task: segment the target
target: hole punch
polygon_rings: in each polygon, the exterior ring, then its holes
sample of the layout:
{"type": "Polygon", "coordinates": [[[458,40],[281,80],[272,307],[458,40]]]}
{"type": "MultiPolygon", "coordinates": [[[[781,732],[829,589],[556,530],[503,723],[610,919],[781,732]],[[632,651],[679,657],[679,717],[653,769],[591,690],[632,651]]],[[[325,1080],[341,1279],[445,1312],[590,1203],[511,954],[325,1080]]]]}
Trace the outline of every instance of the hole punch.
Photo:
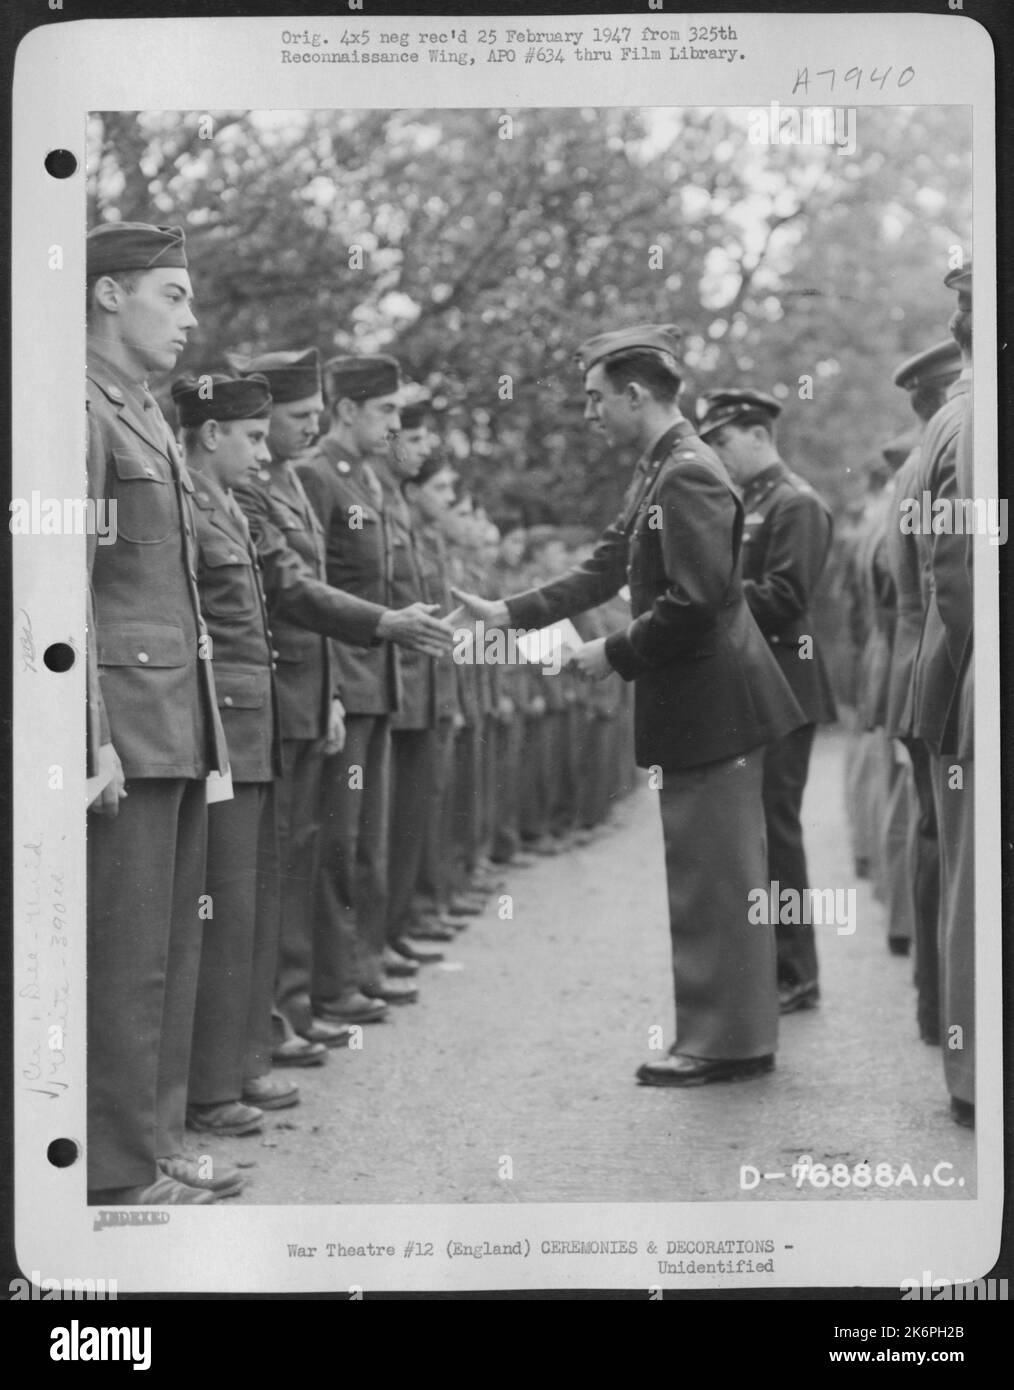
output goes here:
{"type": "Polygon", "coordinates": [[[68,1138],[59,1138],[50,1142],[47,1148],[47,1156],[49,1163],[58,1168],[66,1168],[72,1166],[80,1156],[80,1148],[77,1142],[68,1138]]]}
{"type": "Polygon", "coordinates": [[[53,177],[57,179],[65,179],[70,177],[76,172],[78,163],[76,156],[70,150],[58,149],[49,152],[45,157],[44,164],[46,171],[53,177]]]}
{"type": "Polygon", "coordinates": [[[76,654],[74,650],[68,643],[58,642],[52,644],[46,648],[43,654],[44,663],[47,668],[55,672],[65,672],[72,668],[76,659],[76,654]]]}

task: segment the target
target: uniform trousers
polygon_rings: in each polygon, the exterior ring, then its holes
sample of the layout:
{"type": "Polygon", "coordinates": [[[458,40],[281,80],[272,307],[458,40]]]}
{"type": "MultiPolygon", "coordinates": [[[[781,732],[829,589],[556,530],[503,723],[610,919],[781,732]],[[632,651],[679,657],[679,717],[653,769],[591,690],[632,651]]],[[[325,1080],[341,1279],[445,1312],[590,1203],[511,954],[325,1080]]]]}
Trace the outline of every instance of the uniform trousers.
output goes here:
{"type": "Polygon", "coordinates": [[[930,748],[920,739],[913,738],[904,740],[910,754],[913,787],[916,807],[909,824],[908,857],[908,877],[912,886],[914,915],[914,977],[917,999],[917,1022],[920,1034],[928,1042],[938,1042],[940,1034],[940,1011],[938,938],[940,914],[940,858],[930,748]]]}
{"type": "MultiPolygon", "coordinates": [[[[809,723],[767,746],[764,753],[763,802],[768,852],[768,871],[770,879],[797,891],[804,902],[809,885],[801,819],[802,804],[816,727],[809,723]]],[[[797,985],[818,979],[818,964],[815,935],[812,924],[779,923],[775,927],[778,982],[787,985],[797,985]]]]}
{"type": "Polygon", "coordinates": [[[198,902],[204,890],[206,841],[206,795],[203,781],[184,779],[130,779],[116,817],[89,816],[87,840],[88,894],[87,968],[88,1184],[90,1190],[149,1185],[157,1179],[156,1159],[178,1153],[182,1147],[201,933],[198,902]]]}
{"type": "Polygon", "coordinates": [[[415,896],[415,911],[431,910],[441,913],[446,911],[450,900],[452,875],[447,835],[450,819],[448,804],[453,791],[453,772],[456,735],[453,717],[441,717],[434,732],[434,810],[424,829],[423,847],[415,896]]]}
{"type": "Polygon", "coordinates": [[[391,759],[390,824],[387,940],[393,943],[403,937],[411,926],[412,902],[422,862],[427,829],[437,814],[439,796],[435,773],[439,750],[437,729],[426,728],[419,730],[393,729],[391,735],[391,759]]]}
{"type": "Polygon", "coordinates": [[[452,863],[452,887],[454,891],[466,886],[477,865],[481,841],[482,745],[480,723],[471,723],[459,729],[455,740],[453,789],[451,794],[448,833],[449,850],[452,863]]]}
{"type": "Polygon", "coordinates": [[[190,1070],[189,1100],[195,1104],[211,1104],[240,1099],[244,1082],[265,1073],[265,1043],[270,1046],[270,1019],[278,946],[277,900],[267,882],[267,893],[259,891],[266,876],[258,860],[262,834],[272,839],[272,784],[234,784],[234,798],[208,807],[208,853],[206,888],[211,915],[204,919],[190,1070]]]}
{"type": "Polygon", "coordinates": [[[548,831],[548,817],[550,737],[547,715],[531,714],[524,717],[523,748],[524,754],[520,786],[520,831],[523,842],[541,839],[548,831]]]}
{"type": "Polygon", "coordinates": [[[910,941],[914,933],[914,901],[909,870],[909,827],[915,816],[914,798],[910,769],[907,763],[894,758],[887,773],[887,795],[882,833],[886,874],[885,883],[885,902],[888,939],[895,941],[910,941]]]}
{"type": "Polygon", "coordinates": [[[619,721],[614,715],[594,714],[585,726],[585,741],[582,762],[583,767],[579,806],[579,824],[588,829],[603,824],[609,815],[611,802],[615,793],[620,755],[619,742],[619,721]]]}
{"type": "Polygon", "coordinates": [[[275,812],[278,864],[276,893],[280,925],[276,987],[276,1007],[297,1032],[306,1031],[312,1024],[310,994],[313,964],[315,891],[319,850],[321,787],[325,760],[322,740],[283,740],[281,746],[282,774],[275,784],[275,812]]]}
{"type": "Polygon", "coordinates": [[[350,714],[346,716],[345,749],[327,759],[323,782],[319,872],[317,882],[312,994],[315,1005],[333,1003],[350,989],[379,982],[387,925],[389,810],[391,745],[389,716],[350,714]]]}
{"type": "Polygon", "coordinates": [[[737,757],[663,775],[660,802],[665,849],[676,1015],[676,1038],[673,1051],[700,1058],[745,1059],[775,1053],[778,1027],[774,928],[748,921],[751,890],[767,889],[767,860],[762,793],[764,750],[759,748],[737,757]]]}
{"type": "Polygon", "coordinates": [[[516,708],[509,721],[499,726],[496,750],[496,798],[491,856],[496,863],[508,863],[520,849],[520,791],[525,721],[520,709],[516,708]]]}
{"type": "Polygon", "coordinates": [[[975,1104],[974,973],[974,763],[948,755],[932,755],[932,768],[938,824],[941,868],[941,905],[939,938],[941,1009],[941,1037],[945,1077],[949,1093],[960,1100],[975,1104]],[[954,785],[960,775],[962,786],[954,785]]]}

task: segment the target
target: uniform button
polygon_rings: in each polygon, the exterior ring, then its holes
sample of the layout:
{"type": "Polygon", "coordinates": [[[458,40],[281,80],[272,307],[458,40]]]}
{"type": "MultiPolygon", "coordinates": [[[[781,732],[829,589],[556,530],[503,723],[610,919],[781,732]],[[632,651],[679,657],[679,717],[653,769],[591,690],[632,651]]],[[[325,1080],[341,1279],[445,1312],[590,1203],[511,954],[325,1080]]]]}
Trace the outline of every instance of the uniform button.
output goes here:
{"type": "Polygon", "coordinates": [[[279,652],[276,650],[272,650],[271,654],[273,659],[277,660],[279,656],[279,652]]]}
{"type": "Polygon", "coordinates": [[[199,500],[206,503],[209,499],[209,495],[205,492],[201,492],[197,494],[199,500]]]}
{"type": "Polygon", "coordinates": [[[230,554],[227,559],[231,562],[239,562],[239,556],[235,554],[230,554]]]}
{"type": "Polygon", "coordinates": [[[149,654],[144,651],[140,651],[137,655],[138,661],[142,663],[147,663],[150,659],[149,654]]]}
{"type": "Polygon", "coordinates": [[[155,471],[152,467],[145,466],[145,472],[150,476],[155,476],[155,471]]]}
{"type": "Polygon", "coordinates": [[[226,696],[223,701],[224,705],[231,707],[233,704],[233,698],[230,696],[226,696]]]}

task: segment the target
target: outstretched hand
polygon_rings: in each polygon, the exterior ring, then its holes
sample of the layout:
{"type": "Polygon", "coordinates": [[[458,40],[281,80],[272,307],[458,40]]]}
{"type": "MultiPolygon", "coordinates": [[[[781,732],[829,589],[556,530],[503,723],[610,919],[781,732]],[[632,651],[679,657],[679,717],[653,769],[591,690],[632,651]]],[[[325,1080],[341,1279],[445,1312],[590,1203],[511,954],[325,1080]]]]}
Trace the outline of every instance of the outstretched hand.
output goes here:
{"type": "Polygon", "coordinates": [[[506,602],[502,600],[488,600],[467,591],[461,590],[452,586],[451,592],[461,605],[446,616],[445,621],[453,628],[461,626],[470,626],[477,620],[482,620],[487,628],[498,628],[508,626],[509,614],[506,602]]]}

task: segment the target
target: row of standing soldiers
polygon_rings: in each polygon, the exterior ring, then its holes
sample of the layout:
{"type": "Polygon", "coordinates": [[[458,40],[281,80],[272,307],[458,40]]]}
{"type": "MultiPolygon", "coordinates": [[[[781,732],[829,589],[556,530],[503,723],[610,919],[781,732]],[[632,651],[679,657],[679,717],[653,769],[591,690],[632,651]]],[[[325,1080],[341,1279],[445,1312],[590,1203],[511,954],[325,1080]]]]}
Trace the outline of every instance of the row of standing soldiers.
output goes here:
{"type": "MultiPolygon", "coordinates": [[[[256,1133],[266,1111],[299,1103],[299,1089],[275,1067],[318,1065],[359,1030],[418,998],[417,978],[501,885],[502,865],[522,866],[591,837],[632,782],[629,688],[617,681],[595,686],[537,663],[504,666],[455,649],[451,584],[476,592],[548,579],[582,552],[585,537],[544,527],[503,536],[462,491],[428,424],[425,398],[406,409],[398,361],[388,356],[334,358],[322,371],[316,349],[229,358],[229,370],[174,381],[175,435],[144,383],[150,371],[171,369],[193,318],[182,231],[113,223],[89,234],[88,459],[90,495],[117,503],[116,542],[89,548],[89,771],[98,777],[89,828],[89,1189],[92,1202],[208,1203],[241,1191],[241,1172],[187,1152],[183,1128],[220,1135],[256,1133]],[[329,424],[318,435],[326,393],[329,424]]],[[[590,612],[581,622],[587,637],[615,627],[616,614],[590,612]]]]}
{"type": "Polygon", "coordinates": [[[870,880],[875,895],[884,904],[890,950],[913,957],[917,1028],[926,1044],[941,1045],[952,1116],[961,1125],[974,1125],[975,1088],[974,993],[974,776],[972,702],[972,560],[976,528],[967,524],[974,514],[971,411],[972,271],[968,263],[944,279],[959,296],[949,338],[900,365],[893,379],[909,396],[917,423],[882,449],[887,470],[876,469],[862,510],[843,539],[840,594],[849,625],[853,723],[845,777],[856,874],[870,880]]]}

